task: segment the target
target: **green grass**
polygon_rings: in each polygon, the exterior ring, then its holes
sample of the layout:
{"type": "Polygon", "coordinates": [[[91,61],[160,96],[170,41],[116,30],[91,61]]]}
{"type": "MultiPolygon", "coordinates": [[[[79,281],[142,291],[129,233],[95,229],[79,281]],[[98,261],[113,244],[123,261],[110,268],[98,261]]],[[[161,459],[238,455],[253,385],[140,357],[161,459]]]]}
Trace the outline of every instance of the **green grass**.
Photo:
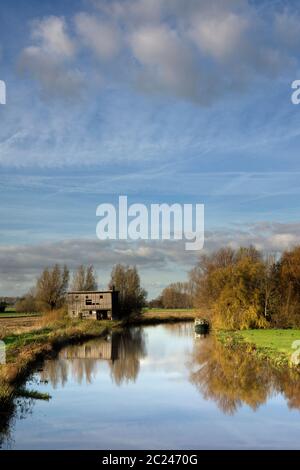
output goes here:
{"type": "Polygon", "coordinates": [[[272,360],[279,361],[282,359],[289,360],[292,353],[296,350],[292,348],[293,341],[300,340],[300,330],[296,329],[257,329],[253,330],[244,330],[233,332],[229,332],[221,331],[217,333],[221,341],[228,340],[229,338],[237,341],[241,341],[252,344],[256,347],[258,353],[263,355],[272,360]]]}
{"type": "Polygon", "coordinates": [[[23,333],[19,335],[13,334],[9,335],[4,338],[4,341],[7,347],[22,347],[37,341],[42,342],[46,341],[49,337],[49,335],[52,331],[52,329],[50,328],[41,328],[43,329],[34,330],[27,333],[23,333]]]}
{"type": "Polygon", "coordinates": [[[283,353],[289,355],[295,350],[292,347],[292,343],[296,340],[300,340],[300,330],[292,329],[267,329],[265,330],[247,330],[239,332],[245,341],[250,342],[254,344],[259,348],[266,348],[271,350],[275,352],[283,353]]]}
{"type": "Polygon", "coordinates": [[[42,393],[35,390],[29,390],[25,388],[19,388],[16,393],[17,396],[24,398],[29,398],[37,400],[41,400],[48,401],[51,399],[51,395],[50,395],[47,393],[42,393]]]}
{"type": "Polygon", "coordinates": [[[15,309],[11,308],[6,308],[5,312],[0,312],[0,319],[3,318],[12,318],[29,317],[33,317],[40,316],[40,314],[39,313],[31,312],[33,313],[20,312],[16,312],[15,309]]]}

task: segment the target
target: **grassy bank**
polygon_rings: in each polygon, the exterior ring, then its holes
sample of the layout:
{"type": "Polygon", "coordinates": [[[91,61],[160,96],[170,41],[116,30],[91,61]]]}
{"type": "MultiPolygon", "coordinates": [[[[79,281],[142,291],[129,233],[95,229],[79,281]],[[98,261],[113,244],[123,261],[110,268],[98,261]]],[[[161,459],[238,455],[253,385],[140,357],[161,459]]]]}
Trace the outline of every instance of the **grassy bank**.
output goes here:
{"type": "Polygon", "coordinates": [[[300,339],[300,330],[296,329],[257,329],[255,330],[244,330],[236,332],[226,332],[222,331],[217,333],[218,338],[225,343],[229,341],[241,342],[253,346],[259,356],[267,358],[278,365],[288,364],[290,361],[292,353],[296,351],[292,347],[293,342],[300,339]]]}
{"type": "Polygon", "coordinates": [[[53,354],[63,346],[70,343],[92,338],[99,337],[118,325],[118,322],[104,321],[99,322],[89,321],[77,321],[66,319],[53,321],[38,328],[30,331],[19,334],[7,334],[3,339],[6,345],[6,364],[0,367],[0,408],[6,406],[18,392],[19,387],[37,361],[53,354]]]}

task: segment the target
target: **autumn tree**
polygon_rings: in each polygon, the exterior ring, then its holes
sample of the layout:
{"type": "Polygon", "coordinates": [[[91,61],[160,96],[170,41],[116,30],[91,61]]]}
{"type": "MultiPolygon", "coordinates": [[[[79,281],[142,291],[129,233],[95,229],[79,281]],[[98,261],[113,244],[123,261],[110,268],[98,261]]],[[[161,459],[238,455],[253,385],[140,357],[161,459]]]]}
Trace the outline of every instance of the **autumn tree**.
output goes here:
{"type": "Polygon", "coordinates": [[[64,304],[69,280],[69,269],[65,266],[61,267],[61,266],[57,264],[50,268],[46,268],[38,279],[36,286],[36,299],[39,306],[43,309],[49,310],[53,310],[60,307],[64,304]]]}
{"type": "Polygon", "coordinates": [[[110,290],[114,288],[119,292],[119,309],[121,317],[128,316],[132,313],[140,313],[142,309],[146,304],[146,298],[147,294],[145,290],[141,287],[139,274],[136,267],[126,266],[119,264],[114,266],[111,275],[111,279],[109,285],[110,290]]]}
{"type": "Polygon", "coordinates": [[[235,250],[226,247],[211,254],[201,256],[197,265],[190,274],[194,302],[195,306],[202,309],[211,319],[216,327],[236,329],[263,327],[267,325],[267,319],[265,313],[265,304],[266,298],[264,294],[266,270],[263,258],[260,252],[253,247],[248,247],[235,250]]]}
{"type": "Polygon", "coordinates": [[[178,283],[173,283],[168,286],[162,291],[161,298],[162,304],[164,308],[176,309],[177,308],[190,308],[192,305],[192,299],[190,285],[188,282],[176,282],[178,283]]]}
{"type": "Polygon", "coordinates": [[[96,276],[94,272],[94,268],[92,265],[85,267],[84,265],[80,265],[77,269],[73,275],[72,286],[72,290],[77,291],[93,291],[97,290],[97,285],[96,276]]]}
{"type": "Polygon", "coordinates": [[[296,246],[291,250],[284,252],[279,263],[278,270],[279,268],[280,298],[280,311],[278,318],[280,326],[290,327],[293,326],[300,326],[300,246],[296,246]]]}

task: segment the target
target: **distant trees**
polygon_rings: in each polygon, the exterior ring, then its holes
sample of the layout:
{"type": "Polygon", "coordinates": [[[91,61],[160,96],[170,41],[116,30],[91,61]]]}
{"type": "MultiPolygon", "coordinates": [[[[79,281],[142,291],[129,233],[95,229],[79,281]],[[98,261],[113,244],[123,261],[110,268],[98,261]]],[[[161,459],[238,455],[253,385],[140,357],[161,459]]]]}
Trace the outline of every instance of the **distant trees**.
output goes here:
{"type": "Polygon", "coordinates": [[[5,312],[6,306],[7,308],[7,303],[4,301],[0,301],[0,313],[1,313],[5,312]]]}
{"type": "Polygon", "coordinates": [[[16,302],[15,306],[16,312],[25,313],[33,313],[38,311],[38,305],[37,305],[35,289],[31,289],[27,294],[16,302]]]}
{"type": "Polygon", "coordinates": [[[133,313],[140,313],[142,309],[146,304],[147,292],[141,287],[140,278],[136,266],[126,266],[118,264],[112,268],[111,279],[109,285],[110,290],[114,288],[119,292],[119,309],[121,317],[126,317],[133,313]]]}
{"type": "Polygon", "coordinates": [[[184,308],[188,308],[192,307],[192,301],[190,284],[187,282],[176,282],[178,283],[173,283],[163,289],[162,293],[160,297],[163,308],[173,309],[184,308]]]}
{"type": "Polygon", "coordinates": [[[69,269],[65,266],[61,267],[61,266],[57,264],[52,268],[46,268],[39,277],[37,281],[36,288],[36,299],[37,303],[41,309],[49,310],[53,310],[59,308],[64,304],[66,296],[69,280],[69,269]]]}
{"type": "Polygon", "coordinates": [[[161,295],[156,298],[152,299],[151,300],[147,302],[147,307],[150,308],[155,308],[157,309],[164,308],[161,295]]]}
{"type": "Polygon", "coordinates": [[[85,267],[84,265],[80,265],[75,272],[73,276],[72,284],[71,288],[75,291],[93,291],[97,290],[97,284],[96,277],[94,272],[94,268],[92,265],[85,267]]]}

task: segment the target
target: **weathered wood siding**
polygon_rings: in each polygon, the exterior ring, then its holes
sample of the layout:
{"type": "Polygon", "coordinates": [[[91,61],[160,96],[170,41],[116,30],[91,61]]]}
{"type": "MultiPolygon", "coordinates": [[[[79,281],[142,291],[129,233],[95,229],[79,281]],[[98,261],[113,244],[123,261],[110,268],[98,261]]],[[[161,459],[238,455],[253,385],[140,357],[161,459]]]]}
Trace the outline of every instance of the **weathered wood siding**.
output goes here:
{"type": "Polygon", "coordinates": [[[68,293],[68,310],[69,316],[73,317],[97,319],[101,319],[102,316],[113,319],[118,317],[117,307],[118,293],[117,291],[99,291],[97,292],[72,292],[68,293]]]}

